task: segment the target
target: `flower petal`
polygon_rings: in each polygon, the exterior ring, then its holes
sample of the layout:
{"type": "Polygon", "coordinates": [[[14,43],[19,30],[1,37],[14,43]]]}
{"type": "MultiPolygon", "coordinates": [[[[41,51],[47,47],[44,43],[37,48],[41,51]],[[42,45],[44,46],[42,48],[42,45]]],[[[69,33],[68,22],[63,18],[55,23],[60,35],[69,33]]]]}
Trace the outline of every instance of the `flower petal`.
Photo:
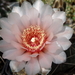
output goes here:
{"type": "Polygon", "coordinates": [[[31,59],[30,54],[30,52],[27,52],[23,54],[22,55],[17,57],[16,60],[20,62],[25,61],[29,61],[31,59]]]}
{"type": "Polygon", "coordinates": [[[18,49],[22,49],[23,47],[20,43],[13,41],[11,41],[11,43],[14,47],[18,49]]]}
{"type": "Polygon", "coordinates": [[[54,12],[51,6],[46,4],[42,7],[42,10],[41,8],[42,14],[41,15],[43,16],[52,15],[54,12]]]}
{"type": "Polygon", "coordinates": [[[64,37],[60,37],[62,38],[58,38],[57,41],[59,45],[61,45],[64,50],[66,50],[71,46],[71,42],[67,39],[64,37]]]}
{"type": "Polygon", "coordinates": [[[39,0],[36,0],[33,5],[33,7],[39,11],[39,13],[41,13],[41,9],[42,9],[44,4],[43,1],[39,0]]]}
{"type": "Polygon", "coordinates": [[[23,15],[23,12],[21,8],[17,6],[18,7],[13,7],[12,12],[16,12],[17,13],[21,16],[23,15]]]}
{"type": "Polygon", "coordinates": [[[25,15],[21,17],[21,21],[24,27],[27,28],[30,24],[29,17],[25,15]]]}
{"type": "Polygon", "coordinates": [[[43,28],[45,30],[47,30],[50,26],[52,23],[52,19],[50,15],[43,17],[42,20],[42,25],[40,25],[42,29],[43,28]]]}
{"type": "Polygon", "coordinates": [[[10,29],[11,27],[12,26],[8,23],[7,18],[3,18],[0,20],[0,24],[2,29],[5,28],[10,29]]]}
{"type": "Polygon", "coordinates": [[[25,66],[25,70],[27,74],[28,75],[34,75],[40,72],[40,68],[37,58],[32,58],[25,66]]]}
{"type": "Polygon", "coordinates": [[[53,19],[57,19],[58,18],[62,20],[63,22],[63,24],[66,20],[66,16],[65,12],[61,11],[57,11],[59,12],[55,12],[52,16],[53,19]]]}
{"type": "Polygon", "coordinates": [[[5,51],[3,55],[3,58],[11,60],[15,60],[16,58],[14,57],[21,56],[19,55],[23,54],[24,51],[23,50],[11,49],[12,50],[5,51]]]}
{"type": "Polygon", "coordinates": [[[54,12],[58,12],[58,8],[53,8],[54,12]]]}
{"type": "Polygon", "coordinates": [[[52,60],[52,59],[49,55],[42,52],[40,52],[39,55],[39,63],[42,69],[43,68],[51,68],[52,60]]]}
{"type": "Polygon", "coordinates": [[[37,10],[33,8],[31,8],[29,12],[27,14],[28,18],[29,17],[31,25],[36,25],[37,23],[38,18],[39,14],[37,10]]]}
{"type": "Polygon", "coordinates": [[[12,41],[16,41],[16,39],[12,33],[10,33],[12,32],[7,29],[5,28],[4,27],[1,31],[1,36],[6,42],[10,43],[11,39],[12,41]]]}
{"type": "Polygon", "coordinates": [[[20,36],[16,34],[15,37],[19,43],[23,43],[22,42],[21,36],[20,36]]]}
{"type": "Polygon", "coordinates": [[[57,42],[51,42],[51,43],[45,46],[45,52],[49,53],[53,53],[58,54],[62,52],[64,50],[61,48],[62,47],[58,45],[57,42]]]}
{"type": "Polygon", "coordinates": [[[10,67],[12,71],[18,72],[24,68],[25,64],[24,62],[11,61],[10,63],[10,67]]]}
{"type": "Polygon", "coordinates": [[[8,51],[6,50],[14,49],[14,48],[11,44],[6,42],[7,41],[1,40],[0,43],[0,51],[3,52],[8,51]]]}
{"type": "Polygon", "coordinates": [[[46,33],[48,37],[47,40],[49,42],[53,39],[54,35],[50,30],[50,32],[46,31],[48,32],[46,33]]]}
{"type": "Polygon", "coordinates": [[[16,35],[16,34],[20,36],[21,36],[21,33],[19,29],[18,25],[14,24],[14,26],[13,24],[11,29],[12,33],[16,35]]]}
{"type": "Polygon", "coordinates": [[[54,58],[53,62],[57,64],[64,63],[66,60],[66,56],[65,52],[62,52],[58,55],[52,54],[50,55],[54,58]]]}
{"type": "Polygon", "coordinates": [[[70,39],[72,37],[73,33],[73,29],[67,26],[66,26],[64,31],[56,35],[56,37],[67,37],[65,38],[70,39]]]}
{"type": "Polygon", "coordinates": [[[23,13],[23,15],[26,15],[29,11],[30,13],[30,8],[32,8],[32,6],[29,2],[25,1],[24,1],[21,6],[21,9],[23,13]]]}
{"type": "Polygon", "coordinates": [[[8,15],[8,20],[9,20],[11,24],[13,24],[19,21],[20,19],[20,15],[17,13],[13,13],[15,12],[11,13],[8,15]]]}
{"type": "Polygon", "coordinates": [[[50,31],[54,33],[52,34],[56,34],[62,30],[63,26],[63,24],[62,20],[58,19],[54,19],[53,22],[47,30],[48,34],[50,31]]]}
{"type": "Polygon", "coordinates": [[[32,57],[37,57],[39,54],[36,52],[30,55],[32,57]]]}

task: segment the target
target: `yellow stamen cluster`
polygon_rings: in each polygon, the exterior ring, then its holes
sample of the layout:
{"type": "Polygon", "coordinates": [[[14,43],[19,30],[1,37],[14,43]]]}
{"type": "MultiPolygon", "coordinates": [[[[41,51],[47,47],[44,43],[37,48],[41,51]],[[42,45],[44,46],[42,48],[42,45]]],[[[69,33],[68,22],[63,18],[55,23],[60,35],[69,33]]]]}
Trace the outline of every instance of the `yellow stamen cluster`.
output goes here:
{"type": "Polygon", "coordinates": [[[38,26],[31,26],[27,28],[25,29],[24,29],[22,37],[24,46],[30,51],[34,51],[40,49],[44,43],[45,41],[46,34],[45,34],[44,30],[43,30],[38,26]]]}

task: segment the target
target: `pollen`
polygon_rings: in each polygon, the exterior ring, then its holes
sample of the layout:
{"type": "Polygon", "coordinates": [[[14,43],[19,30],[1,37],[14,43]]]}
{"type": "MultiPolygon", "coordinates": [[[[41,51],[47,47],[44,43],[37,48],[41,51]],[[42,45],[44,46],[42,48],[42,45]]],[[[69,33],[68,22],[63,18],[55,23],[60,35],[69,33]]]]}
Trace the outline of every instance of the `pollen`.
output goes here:
{"type": "Polygon", "coordinates": [[[31,26],[25,29],[24,30],[22,35],[22,39],[24,47],[28,49],[28,50],[32,52],[40,50],[44,43],[45,43],[46,35],[43,29],[42,29],[38,26],[31,26]]]}

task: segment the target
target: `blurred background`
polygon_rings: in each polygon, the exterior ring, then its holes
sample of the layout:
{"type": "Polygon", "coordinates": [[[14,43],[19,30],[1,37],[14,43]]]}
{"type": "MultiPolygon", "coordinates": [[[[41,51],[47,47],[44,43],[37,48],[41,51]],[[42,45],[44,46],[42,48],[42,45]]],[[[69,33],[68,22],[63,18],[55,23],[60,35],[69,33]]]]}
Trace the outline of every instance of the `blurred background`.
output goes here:
{"type": "MultiPolygon", "coordinates": [[[[69,40],[72,42],[72,46],[66,51],[65,51],[67,55],[67,61],[65,63],[58,65],[53,63],[52,65],[52,69],[50,73],[47,75],[75,75],[75,0],[42,0],[43,2],[50,5],[54,8],[57,8],[61,11],[65,11],[66,13],[67,19],[65,23],[63,24],[69,26],[74,29],[74,33],[71,39],[69,40]]],[[[22,2],[26,0],[23,0],[0,0],[0,18],[5,17],[9,16],[8,15],[11,11],[13,7],[13,6],[17,6],[17,5],[21,6],[22,2]]],[[[9,62],[9,60],[5,60],[2,58],[2,54],[0,51],[0,75],[26,75],[23,69],[22,71],[21,71],[17,73],[13,72],[11,72],[9,65],[10,60],[9,62]]],[[[32,4],[36,1],[34,0],[27,0],[29,2],[32,4]]],[[[1,36],[0,39],[1,40],[2,40],[1,36]]]]}

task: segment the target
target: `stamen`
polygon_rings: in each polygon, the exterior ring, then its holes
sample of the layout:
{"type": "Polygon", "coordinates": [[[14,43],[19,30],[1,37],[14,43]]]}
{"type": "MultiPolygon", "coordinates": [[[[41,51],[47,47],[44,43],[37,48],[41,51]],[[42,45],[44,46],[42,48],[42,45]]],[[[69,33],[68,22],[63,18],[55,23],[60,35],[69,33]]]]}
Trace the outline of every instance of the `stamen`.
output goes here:
{"type": "Polygon", "coordinates": [[[44,31],[45,30],[43,30],[38,26],[30,26],[29,28],[25,29],[24,29],[22,37],[24,46],[25,46],[25,48],[29,49],[27,50],[34,52],[32,51],[40,50],[40,49],[43,45],[45,43],[46,35],[44,31]]]}

